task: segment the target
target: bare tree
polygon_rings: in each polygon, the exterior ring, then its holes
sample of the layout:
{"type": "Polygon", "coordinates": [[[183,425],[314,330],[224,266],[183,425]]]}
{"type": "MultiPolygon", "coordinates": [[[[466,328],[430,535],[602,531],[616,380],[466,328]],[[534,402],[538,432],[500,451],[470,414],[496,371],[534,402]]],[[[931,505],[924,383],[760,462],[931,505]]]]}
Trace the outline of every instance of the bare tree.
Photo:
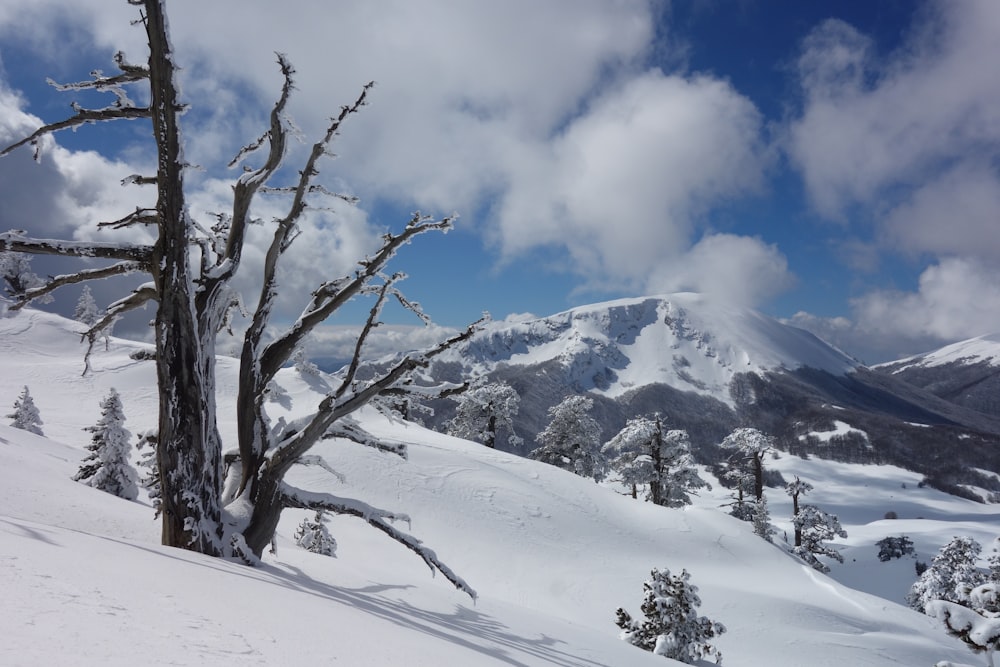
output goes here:
{"type": "Polygon", "coordinates": [[[294,323],[280,331],[273,320],[279,266],[299,232],[298,224],[312,197],[352,198],[332,193],[316,182],[320,164],[344,121],[364,106],[372,84],[366,85],[353,103],[340,108],[289,185],[272,183],[284,161],[290,128],[285,111],[293,86],[294,69],[283,55],[277,57],[284,82],[264,133],[241,150],[229,166],[242,166],[243,172],[233,185],[233,208],[207,228],[188,215],[184,179],[185,169],[179,116],[183,109],[175,79],[175,58],[167,30],[162,0],[126,0],[139,8],[149,47],[148,65],[131,64],[121,52],[114,57],[119,73],[109,77],[94,71],[93,80],[58,86],[62,90],[91,90],[114,94],[114,102],[102,109],[86,109],[74,104],[74,116],[44,126],[0,152],[1,156],[29,143],[39,152],[41,138],[66,128],[119,119],[150,119],[158,158],[156,175],[133,175],[123,184],[156,186],[156,208],[139,208],[119,219],[99,224],[119,228],[142,225],[156,228],[153,245],[57,241],[30,238],[20,232],[0,233],[0,250],[114,260],[106,266],[55,277],[21,294],[15,309],[66,284],[137,272],[147,273],[152,279],[110,306],[90,331],[91,339],[116,316],[150,302],[157,303],[155,327],[157,377],[160,400],[156,456],[162,488],[163,543],[216,556],[240,556],[252,562],[270,542],[283,508],[293,507],[355,515],[417,553],[429,565],[471,596],[475,593],[428,548],[390,523],[406,516],[346,498],[294,489],[283,480],[295,464],[327,465],[309,451],[321,438],[342,437],[404,455],[399,445],[383,445],[361,430],[349,416],[380,394],[406,394],[411,372],[478,330],[479,322],[423,353],[408,354],[363,382],[358,379],[364,347],[387,300],[396,299],[426,322],[429,318],[397,289],[401,274],[386,275],[385,268],[400,247],[424,232],[449,230],[454,218],[435,219],[416,212],[401,232],[384,234],[379,251],[361,260],[353,273],[318,284],[294,323]],[[271,424],[264,409],[266,388],[310,332],[359,294],[370,296],[374,303],[356,341],[354,357],[311,416],[290,423],[271,424]],[[223,456],[215,399],[215,340],[240,302],[231,284],[240,269],[255,197],[262,192],[283,193],[290,199],[285,215],[275,222],[272,241],[266,251],[258,301],[243,339],[237,405],[238,449],[223,456]],[[149,85],[149,106],[138,106],[126,93],[127,85],[149,85]],[[240,506],[240,513],[227,513],[229,506],[240,506]]]}

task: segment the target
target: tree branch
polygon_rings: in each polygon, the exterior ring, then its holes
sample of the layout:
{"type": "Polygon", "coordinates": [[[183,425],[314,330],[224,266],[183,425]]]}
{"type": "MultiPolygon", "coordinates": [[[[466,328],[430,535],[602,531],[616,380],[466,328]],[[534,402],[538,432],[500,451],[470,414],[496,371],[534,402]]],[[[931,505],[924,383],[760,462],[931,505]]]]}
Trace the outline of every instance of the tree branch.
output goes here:
{"type": "Polygon", "coordinates": [[[73,274],[62,275],[50,278],[44,285],[26,290],[17,296],[17,300],[9,309],[14,310],[19,310],[33,300],[46,295],[63,286],[93,280],[102,279],[118,275],[123,275],[140,271],[148,271],[148,266],[139,262],[127,261],[106,267],[81,271],[73,274]]]}
{"type": "Polygon", "coordinates": [[[123,106],[93,110],[74,107],[77,112],[76,115],[64,120],[42,126],[25,138],[0,150],[0,157],[4,156],[26,144],[37,145],[38,140],[44,136],[59,131],[90,123],[126,119],[151,118],[150,108],[123,106]]]}
{"type": "Polygon", "coordinates": [[[423,545],[420,540],[391,526],[386,520],[403,520],[410,521],[408,517],[381,510],[359,501],[337,497],[330,494],[308,492],[282,483],[282,502],[284,507],[314,510],[325,510],[339,514],[357,516],[414,552],[428,565],[432,572],[438,571],[459,590],[464,592],[474,600],[478,597],[477,593],[459,576],[439,559],[433,550],[423,545]]]}
{"type": "Polygon", "coordinates": [[[114,243],[91,243],[46,239],[38,239],[26,237],[19,231],[0,233],[0,250],[37,254],[124,260],[148,265],[151,261],[153,248],[149,246],[114,243]]]}

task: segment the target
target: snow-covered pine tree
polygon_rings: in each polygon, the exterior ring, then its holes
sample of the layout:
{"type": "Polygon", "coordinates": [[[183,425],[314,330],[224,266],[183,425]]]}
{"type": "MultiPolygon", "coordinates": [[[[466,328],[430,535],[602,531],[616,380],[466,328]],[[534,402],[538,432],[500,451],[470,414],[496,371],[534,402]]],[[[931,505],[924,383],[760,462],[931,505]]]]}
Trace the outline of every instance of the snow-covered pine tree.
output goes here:
{"type": "Polygon", "coordinates": [[[753,503],[752,512],[752,520],[754,533],[769,542],[772,542],[772,535],[778,531],[771,525],[766,493],[761,498],[753,503]]]}
{"type": "Polygon", "coordinates": [[[455,416],[445,423],[446,432],[450,435],[480,442],[491,448],[495,448],[498,431],[504,430],[509,433],[507,444],[511,447],[519,447],[523,441],[514,431],[513,418],[518,414],[520,407],[520,395],[506,382],[493,382],[474,387],[450,397],[458,403],[455,416]]]}
{"type": "Polygon", "coordinates": [[[39,411],[32,398],[28,387],[24,386],[22,392],[16,400],[13,407],[13,412],[6,417],[12,420],[10,425],[15,428],[28,431],[37,435],[43,435],[41,427],[43,423],[40,417],[39,411]]]}
{"type": "Polygon", "coordinates": [[[327,518],[325,510],[318,510],[313,518],[306,517],[299,525],[294,536],[297,544],[308,551],[326,556],[336,556],[337,542],[331,535],[325,524],[327,518]]]}
{"type": "Polygon", "coordinates": [[[138,464],[142,469],[139,484],[146,489],[154,510],[154,519],[159,517],[162,507],[160,478],[156,452],[156,432],[151,430],[138,434],[136,449],[142,453],[138,464]]]}
{"type": "Polygon", "coordinates": [[[670,430],[664,431],[662,417],[658,414],[650,418],[641,417],[629,420],[623,429],[602,447],[602,453],[609,458],[608,465],[618,473],[623,484],[631,487],[633,497],[636,497],[637,487],[641,485],[647,488],[646,499],[655,504],[671,507],[680,507],[692,503],[689,494],[695,489],[709,486],[699,476],[693,462],[688,434],[683,430],[670,430]]]}
{"type": "Polygon", "coordinates": [[[620,638],[638,647],[662,656],[690,664],[705,657],[714,658],[716,663],[721,663],[722,653],[708,641],[725,632],[725,626],[696,613],[701,601],[697,594],[697,587],[689,582],[690,576],[686,569],[679,575],[672,575],[668,569],[661,570],[653,568],[650,579],[643,583],[644,598],[641,608],[646,620],[640,623],[621,607],[616,612],[616,623],[621,630],[620,638]]]}
{"type": "MultiPolygon", "coordinates": [[[[949,634],[963,641],[975,653],[985,653],[987,667],[994,667],[993,655],[1000,646],[1000,606],[998,606],[998,583],[989,582],[968,590],[968,606],[942,599],[928,601],[924,610],[927,615],[937,618],[949,634]]],[[[938,665],[950,665],[953,663],[938,663],[938,665]]]]}
{"type": "Polygon", "coordinates": [[[981,545],[973,538],[966,536],[957,536],[941,548],[927,568],[912,586],[906,597],[906,601],[912,609],[926,613],[927,604],[934,600],[943,600],[965,606],[970,604],[968,591],[986,583],[986,574],[976,566],[981,550],[981,545]]]}
{"type": "Polygon", "coordinates": [[[601,434],[600,425],[589,413],[593,406],[593,400],[585,396],[570,396],[548,410],[550,421],[547,427],[535,437],[540,446],[530,453],[530,458],[568,470],[581,476],[599,480],[603,478],[604,470],[603,459],[600,452],[601,434]]]}
{"type": "Polygon", "coordinates": [[[91,291],[89,285],[84,285],[80,296],[77,302],[74,313],[74,319],[90,327],[94,325],[100,318],[100,312],[91,291]]]}
{"type": "Polygon", "coordinates": [[[842,563],[844,559],[838,550],[828,544],[827,541],[839,536],[843,538],[847,538],[847,532],[842,527],[837,516],[826,512],[813,505],[802,505],[797,513],[792,519],[796,532],[800,537],[801,544],[793,547],[793,553],[809,564],[815,569],[826,574],[831,570],[826,564],[818,560],[817,556],[825,556],[842,563]]]}
{"type": "Polygon", "coordinates": [[[728,503],[731,515],[743,521],[752,522],[754,517],[754,502],[753,498],[754,478],[752,471],[746,469],[740,461],[738,465],[729,465],[722,474],[722,478],[732,489],[732,502],[728,503]]]}
{"type": "Polygon", "coordinates": [[[116,72],[107,76],[95,68],[90,79],[56,86],[59,90],[109,95],[115,98],[102,108],[73,107],[73,115],[44,125],[0,150],[0,158],[28,145],[40,150],[48,144],[42,139],[66,129],[124,119],[148,121],[157,172],[127,177],[127,186],[155,186],[155,206],[136,207],[109,225],[148,230],[151,242],[96,242],[28,237],[22,229],[0,233],[0,243],[5,251],[95,259],[103,264],[52,278],[17,295],[13,311],[64,286],[119,275],[147,274],[150,278],[113,304],[88,333],[91,342],[120,314],[154,303],[157,387],[160,398],[157,453],[161,475],[163,544],[214,556],[237,555],[251,563],[271,542],[284,508],[319,509],[357,516],[412,551],[472,598],[476,593],[427,547],[389,522],[403,515],[330,494],[307,493],[284,479],[293,466],[320,463],[320,457],[307,453],[321,440],[342,436],[404,457],[404,445],[382,442],[364,431],[350,416],[379,395],[408,393],[410,375],[479,330],[483,320],[425,350],[409,352],[386,366],[361,368],[364,351],[387,301],[396,300],[427,324],[430,318],[397,286],[406,275],[387,271],[393,258],[418,235],[451,230],[455,216],[437,219],[416,211],[399,231],[383,234],[381,244],[344,275],[328,275],[300,296],[301,312],[291,323],[278,314],[278,298],[297,296],[282,290],[279,281],[307,211],[325,211],[324,197],[352,204],[355,198],[333,192],[318,182],[322,161],[333,155],[331,146],[346,121],[364,107],[373,84],[367,84],[353,102],[341,107],[295,169],[286,165],[287,145],[297,130],[287,114],[296,72],[284,54],[277,58],[283,82],[263,132],[252,138],[230,162],[236,169],[230,214],[216,216],[212,222],[196,220],[189,204],[185,176],[191,166],[183,157],[182,112],[192,105],[181,96],[176,77],[176,61],[163,0],[127,0],[137,9],[149,51],[144,63],[131,63],[119,51],[114,58],[116,72]],[[266,388],[309,334],[357,297],[371,297],[372,305],[355,341],[353,358],[312,412],[288,423],[273,424],[266,411],[266,388]],[[255,292],[260,296],[241,339],[236,446],[225,451],[217,420],[216,380],[217,337],[242,305],[235,282],[245,256],[265,255],[255,292]],[[269,240],[259,253],[250,251],[257,196],[263,192],[285,195],[283,212],[271,219],[269,240]],[[241,514],[236,522],[229,508],[241,514]]]}
{"type": "MultiPolygon", "coordinates": [[[[10,297],[21,298],[28,290],[44,285],[45,281],[31,270],[31,255],[22,252],[2,251],[0,255],[0,277],[5,283],[5,291],[10,297]]],[[[52,298],[50,294],[47,299],[41,299],[41,303],[51,302],[52,298]]]]}
{"type": "Polygon", "coordinates": [[[802,546],[802,526],[794,521],[794,517],[799,515],[800,509],[800,504],[799,497],[813,490],[813,486],[807,482],[803,481],[796,475],[796,479],[786,485],[786,493],[792,498],[793,504],[792,512],[795,531],[794,546],[798,547],[802,546]]]}
{"type": "Polygon", "coordinates": [[[763,461],[765,454],[774,447],[774,438],[754,428],[744,427],[735,430],[727,436],[720,444],[721,449],[732,451],[737,464],[744,466],[753,476],[753,497],[759,500],[763,494],[763,461]]]}
{"type": "Polygon", "coordinates": [[[101,404],[102,416],[96,425],[83,428],[93,434],[91,444],[86,447],[90,453],[84,460],[73,479],[95,488],[129,500],[135,500],[138,495],[137,474],[129,460],[131,434],[124,427],[125,416],[119,394],[112,388],[101,404]]]}

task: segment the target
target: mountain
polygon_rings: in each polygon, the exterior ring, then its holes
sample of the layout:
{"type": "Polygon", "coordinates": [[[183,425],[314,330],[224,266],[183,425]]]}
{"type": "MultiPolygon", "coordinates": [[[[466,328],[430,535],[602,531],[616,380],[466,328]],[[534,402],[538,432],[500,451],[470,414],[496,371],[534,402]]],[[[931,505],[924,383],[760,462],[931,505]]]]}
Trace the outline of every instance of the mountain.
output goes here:
{"type": "Polygon", "coordinates": [[[874,370],[889,375],[925,390],[949,402],[989,415],[1000,415],[1000,332],[967,340],[943,347],[935,351],[876,366],[874,370]]]}
{"type": "MultiPolygon", "coordinates": [[[[977,411],[886,373],[873,371],[811,334],[749,309],[717,303],[701,295],[687,293],[612,301],[576,308],[548,317],[494,323],[466,344],[447,353],[429,371],[436,379],[454,381],[478,377],[510,383],[523,399],[514,429],[525,439],[524,454],[531,449],[534,438],[548,423],[547,409],[569,395],[586,393],[595,401],[594,415],[602,425],[604,439],[610,439],[629,418],[657,411],[664,413],[672,427],[687,429],[702,461],[710,464],[720,456],[714,447],[737,425],[753,425],[774,434],[785,450],[846,461],[891,463],[923,473],[931,484],[958,493],[964,483],[990,484],[969,471],[976,467],[1000,473],[1000,414],[977,411]]],[[[454,412],[454,401],[437,401],[431,424],[440,427],[454,412]]]]}
{"type": "MultiPolygon", "coordinates": [[[[146,497],[131,503],[72,481],[99,413],[99,401],[113,385],[121,395],[128,427],[134,434],[156,423],[157,406],[153,365],[136,354],[149,346],[112,337],[108,349],[97,347],[85,376],[77,323],[27,309],[0,319],[0,405],[10,406],[27,383],[42,415],[45,438],[0,424],[0,585],[5,603],[0,609],[0,664],[135,665],[205,665],[299,664],[572,667],[678,665],[620,642],[613,613],[619,605],[637,615],[650,568],[687,569],[703,603],[698,612],[727,625],[717,643],[728,667],[929,665],[941,660],[972,662],[969,651],[931,619],[899,604],[913,579],[915,558],[926,563],[954,534],[970,535],[986,546],[997,533],[993,508],[919,487],[920,475],[890,466],[846,464],[784,454],[767,467],[814,483],[811,501],[839,515],[850,537],[835,541],[846,562],[832,563],[832,578],[817,572],[787,554],[780,535],[792,531],[788,496],[768,490],[770,510],[780,536],[769,545],[720,508],[729,494],[716,483],[687,509],[657,507],[564,471],[369,412],[359,415],[368,431],[410,447],[405,459],[340,440],[324,441],[316,452],[347,478],[343,482],[317,465],[293,471],[295,485],[348,496],[412,516],[410,529],[479,591],[476,603],[437,578],[407,550],[352,517],[334,516],[329,527],[339,544],[335,559],[307,553],[294,544],[295,527],[309,512],[288,510],[279,526],[275,549],[255,568],[158,545],[158,523],[146,497]],[[906,533],[915,542],[915,557],[878,562],[876,540],[906,533]]],[[[299,416],[321,398],[316,377],[282,369],[269,410],[274,418],[299,416]]],[[[228,444],[235,438],[234,402],[238,376],[232,359],[219,358],[220,433],[228,444]]]]}

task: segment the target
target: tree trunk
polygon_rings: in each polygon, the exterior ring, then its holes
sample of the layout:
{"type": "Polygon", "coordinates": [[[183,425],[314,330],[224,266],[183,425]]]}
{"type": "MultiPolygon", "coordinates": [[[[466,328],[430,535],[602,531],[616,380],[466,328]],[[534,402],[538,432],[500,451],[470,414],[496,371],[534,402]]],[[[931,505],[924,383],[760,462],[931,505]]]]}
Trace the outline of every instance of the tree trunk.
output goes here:
{"type": "Polygon", "coordinates": [[[488,420],[487,429],[485,435],[485,440],[484,444],[488,447],[495,448],[496,434],[496,425],[497,419],[495,415],[491,414],[488,420]]]}
{"type": "MultiPolygon", "coordinates": [[[[799,547],[801,546],[802,538],[802,533],[801,526],[796,524],[794,531],[794,546],[799,547]]],[[[799,493],[792,494],[793,504],[793,518],[797,516],[799,512],[799,493]]]]}
{"type": "Polygon", "coordinates": [[[763,465],[762,461],[763,455],[762,453],[753,454],[754,487],[755,499],[759,502],[763,495],[763,465]]]}
{"type": "Polygon", "coordinates": [[[152,271],[159,298],[156,320],[157,378],[160,400],[158,446],[158,468],[169,473],[162,476],[162,544],[189,549],[214,556],[221,555],[221,509],[219,504],[221,451],[215,423],[213,378],[204,374],[213,361],[206,359],[198,328],[188,244],[189,227],[183,189],[183,160],[177,116],[180,106],[174,81],[174,67],[160,0],[145,0],[145,15],[150,51],[149,61],[152,119],[158,150],[157,184],[158,190],[157,206],[160,234],[153,254],[152,271]]]}

